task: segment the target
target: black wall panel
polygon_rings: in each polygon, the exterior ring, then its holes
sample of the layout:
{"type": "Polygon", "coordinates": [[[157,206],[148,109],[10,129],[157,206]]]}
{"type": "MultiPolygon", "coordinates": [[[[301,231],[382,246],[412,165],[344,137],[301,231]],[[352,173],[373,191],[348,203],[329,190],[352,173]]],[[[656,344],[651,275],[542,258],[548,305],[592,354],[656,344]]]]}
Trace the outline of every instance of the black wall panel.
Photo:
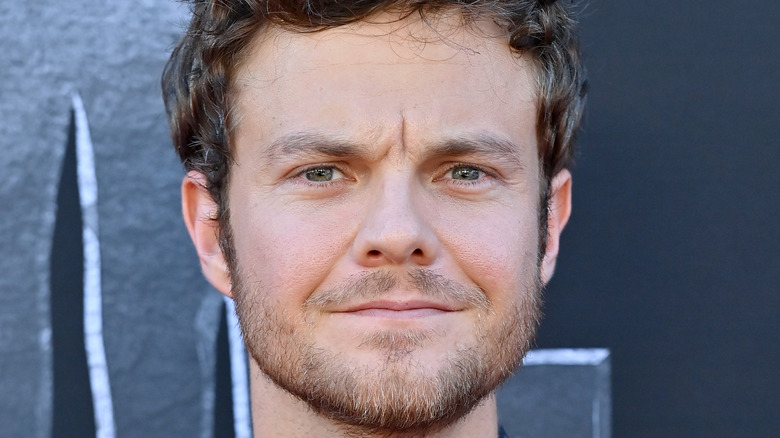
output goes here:
{"type": "Polygon", "coordinates": [[[777,138],[780,113],[780,3],[715,0],[703,2],[597,0],[589,3],[582,19],[585,56],[590,70],[591,93],[575,177],[574,216],[563,238],[559,268],[547,294],[547,314],[537,341],[541,347],[601,346],[612,349],[614,433],[616,437],[770,437],[780,431],[780,378],[780,346],[778,342],[780,299],[780,143],[777,138]]]}

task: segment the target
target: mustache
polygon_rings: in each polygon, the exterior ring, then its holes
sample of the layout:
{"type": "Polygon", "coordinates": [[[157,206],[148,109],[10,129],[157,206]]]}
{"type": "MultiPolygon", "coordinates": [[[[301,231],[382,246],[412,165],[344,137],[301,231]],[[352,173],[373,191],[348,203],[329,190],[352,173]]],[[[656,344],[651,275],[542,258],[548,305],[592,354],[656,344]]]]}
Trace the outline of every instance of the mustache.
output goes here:
{"type": "MultiPolygon", "coordinates": [[[[304,308],[319,308],[339,306],[343,304],[374,299],[385,295],[398,285],[401,279],[401,275],[385,271],[373,271],[354,275],[341,285],[313,294],[304,301],[304,308]]],[[[490,307],[490,303],[483,289],[477,286],[467,286],[428,269],[421,268],[408,271],[404,276],[408,284],[420,292],[424,296],[439,301],[444,301],[449,304],[456,304],[466,307],[474,307],[487,311],[490,307]]]]}

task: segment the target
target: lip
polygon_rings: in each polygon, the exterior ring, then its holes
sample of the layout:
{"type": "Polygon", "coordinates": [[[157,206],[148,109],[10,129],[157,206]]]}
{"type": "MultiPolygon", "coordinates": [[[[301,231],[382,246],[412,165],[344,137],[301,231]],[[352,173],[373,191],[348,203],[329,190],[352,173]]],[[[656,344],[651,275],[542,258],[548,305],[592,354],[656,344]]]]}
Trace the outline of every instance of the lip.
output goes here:
{"type": "Polygon", "coordinates": [[[391,314],[396,313],[400,314],[407,313],[422,314],[429,313],[452,312],[462,310],[449,304],[424,300],[376,300],[348,307],[335,313],[374,314],[372,313],[391,314]]]}

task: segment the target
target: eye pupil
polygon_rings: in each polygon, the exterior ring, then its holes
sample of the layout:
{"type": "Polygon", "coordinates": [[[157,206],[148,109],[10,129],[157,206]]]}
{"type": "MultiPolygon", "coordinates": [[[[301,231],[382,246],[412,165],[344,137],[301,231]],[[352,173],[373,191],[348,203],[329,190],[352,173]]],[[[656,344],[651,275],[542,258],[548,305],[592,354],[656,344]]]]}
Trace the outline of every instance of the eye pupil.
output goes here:
{"type": "Polygon", "coordinates": [[[458,167],[452,170],[452,178],[458,180],[462,180],[473,181],[479,179],[480,175],[480,171],[477,169],[466,167],[458,167]]]}
{"type": "Polygon", "coordinates": [[[310,181],[322,182],[325,181],[331,181],[333,178],[333,169],[327,168],[317,168],[306,171],[306,178],[310,181]]]}

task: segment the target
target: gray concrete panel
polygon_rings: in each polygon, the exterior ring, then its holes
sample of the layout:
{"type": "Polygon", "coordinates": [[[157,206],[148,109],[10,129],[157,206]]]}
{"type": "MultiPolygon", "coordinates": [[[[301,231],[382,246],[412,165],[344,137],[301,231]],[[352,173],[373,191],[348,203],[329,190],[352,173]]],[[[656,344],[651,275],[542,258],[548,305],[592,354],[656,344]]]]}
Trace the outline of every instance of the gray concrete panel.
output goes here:
{"type": "Polygon", "coordinates": [[[0,190],[0,242],[6,255],[0,259],[0,365],[0,393],[13,395],[0,397],[0,436],[49,436],[51,420],[51,368],[48,269],[58,181],[74,91],[83,97],[94,147],[98,192],[98,213],[103,301],[103,327],[117,435],[124,436],[202,436],[205,414],[211,414],[208,392],[212,390],[213,359],[197,351],[204,342],[213,342],[213,334],[203,339],[204,306],[221,304],[200,274],[179,213],[179,185],[183,171],[171,147],[159,92],[159,75],[186,19],[186,8],[173,1],[52,1],[16,2],[0,0],[0,63],[3,79],[0,83],[0,139],[6,159],[0,162],[5,181],[0,190]]]}
{"type": "Polygon", "coordinates": [[[0,436],[16,437],[23,436],[48,437],[51,419],[51,359],[49,305],[49,259],[55,214],[56,195],[62,157],[66,143],[70,104],[66,84],[72,61],[65,55],[63,63],[51,62],[54,36],[38,31],[53,19],[41,5],[6,1],[0,7],[0,144],[4,159],[0,161],[0,172],[3,176],[0,192],[0,243],[3,255],[0,259],[0,357],[0,418],[0,436]],[[30,24],[36,20],[40,23],[35,26],[30,24]]]}
{"type": "Polygon", "coordinates": [[[611,392],[609,351],[601,349],[583,349],[577,350],[553,349],[531,351],[525,359],[524,364],[517,374],[502,386],[498,392],[499,420],[511,438],[609,438],[611,434],[611,392]]]}

